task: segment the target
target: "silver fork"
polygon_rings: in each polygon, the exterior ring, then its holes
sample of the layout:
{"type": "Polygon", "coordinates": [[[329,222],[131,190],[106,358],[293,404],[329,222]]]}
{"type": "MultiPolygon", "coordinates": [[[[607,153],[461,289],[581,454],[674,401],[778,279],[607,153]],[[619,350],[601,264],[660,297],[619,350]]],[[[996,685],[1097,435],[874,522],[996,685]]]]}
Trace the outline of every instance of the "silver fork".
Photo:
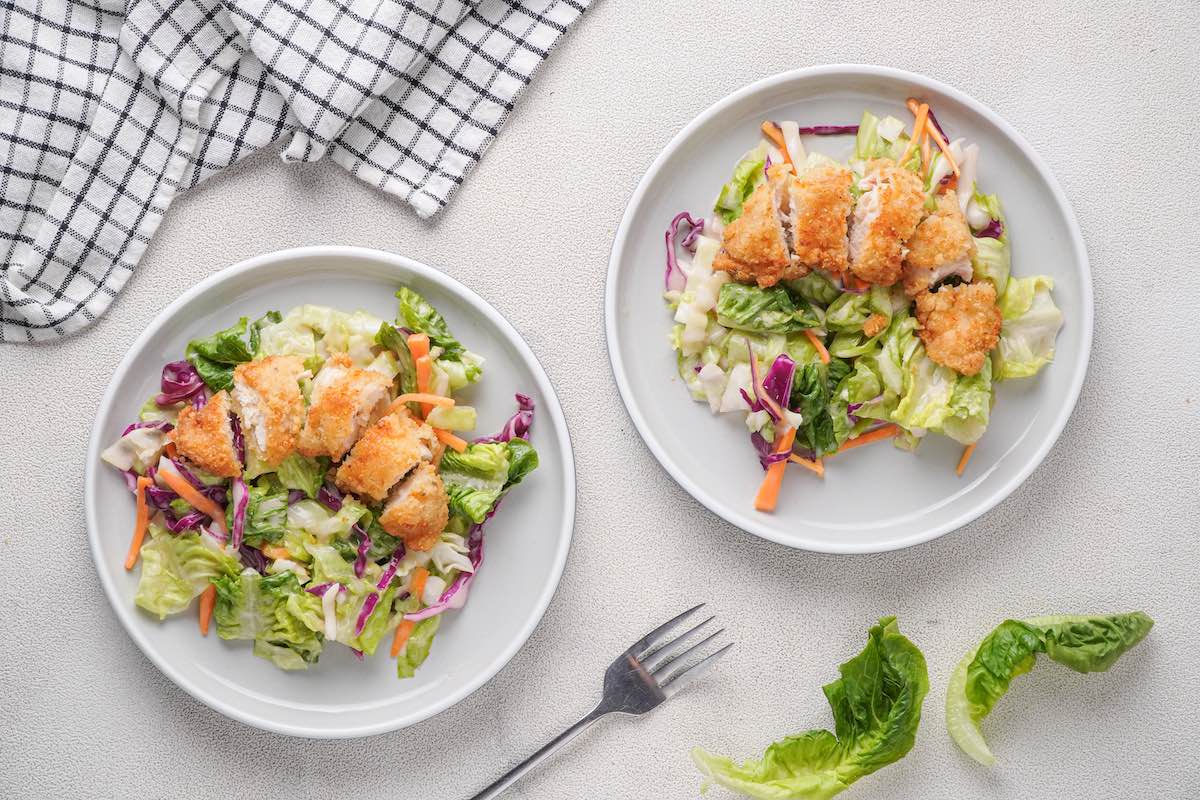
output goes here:
{"type": "Polygon", "coordinates": [[[620,655],[608,668],[605,674],[602,698],[594,710],[475,796],[471,800],[489,800],[498,796],[523,776],[602,717],[614,713],[639,715],[649,712],[707,672],[734,644],[726,644],[699,661],[690,662],[691,658],[723,632],[723,627],[686,647],[688,640],[716,617],[711,616],[680,635],[671,638],[672,632],[685,621],[691,618],[703,607],[703,603],[684,612],[650,632],[620,655]]]}

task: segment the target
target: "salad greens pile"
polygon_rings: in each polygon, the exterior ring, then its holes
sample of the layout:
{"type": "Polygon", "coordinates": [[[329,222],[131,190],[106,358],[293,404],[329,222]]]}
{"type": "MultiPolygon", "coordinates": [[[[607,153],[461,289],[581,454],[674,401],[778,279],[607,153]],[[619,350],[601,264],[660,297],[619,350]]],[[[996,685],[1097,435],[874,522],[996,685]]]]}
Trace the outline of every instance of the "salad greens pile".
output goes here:
{"type": "Polygon", "coordinates": [[[946,719],[950,735],[963,751],[980,763],[989,766],[996,762],[982,735],[978,726],[1007,691],[1013,679],[1032,670],[1039,653],[1077,672],[1106,671],[1118,658],[1145,638],[1154,624],[1150,617],[1141,612],[1097,616],[1052,616],[1023,621],[1005,620],[963,658],[952,674],[946,696],[946,719]]]}
{"type": "MultiPolygon", "coordinates": [[[[457,341],[441,314],[414,290],[401,286],[397,319],[388,322],[363,311],[348,313],[320,305],[302,305],[282,315],[272,311],[252,323],[243,317],[234,325],[188,344],[184,359],[164,367],[161,393],[146,403],[138,418],[102,456],[123,472],[132,490],[142,477],[150,480],[144,491],[149,514],[135,604],[160,619],[183,612],[202,594],[213,591],[211,618],[221,639],[253,641],[253,652],[284,669],[302,669],[316,662],[327,645],[339,642],[360,656],[374,654],[385,636],[403,626],[408,636],[397,654],[397,675],[410,678],[428,655],[445,610],[460,608],[483,557],[483,527],[504,495],[538,466],[537,452],[526,439],[533,419],[533,401],[517,394],[518,410],[499,433],[467,443],[461,453],[450,448],[437,466],[449,500],[449,523],[430,550],[411,550],[381,526],[382,504],[341,492],[332,480],[336,466],[328,457],[309,458],[294,451],[274,467],[262,461],[255,448],[242,446],[236,414],[231,419],[236,445],[241,450],[242,474],[235,478],[220,478],[167,451],[168,437],[184,406],[204,407],[213,392],[231,389],[236,365],[270,356],[299,356],[308,371],[300,380],[301,395],[309,401],[313,377],[332,354],[345,353],[355,366],[382,373],[392,380],[392,397],[417,391],[416,369],[406,337],[424,332],[430,341],[430,393],[448,396],[480,379],[484,360],[457,341]],[[162,469],[178,471],[209,504],[198,509],[160,480],[162,469]],[[203,512],[213,507],[225,511],[219,521],[203,512]]],[[[463,433],[476,427],[476,409],[459,404],[433,409],[426,421],[435,428],[463,433]]]]}
{"type": "Polygon", "coordinates": [[[924,698],[929,690],[926,663],[921,651],[901,633],[894,617],[885,617],[869,631],[867,644],[861,653],[840,666],[841,677],[823,688],[834,717],[835,731],[813,730],[787,737],[769,746],[762,758],[737,765],[726,757],[713,755],[698,747],[691,755],[706,778],[746,796],[768,800],[825,800],[843,791],[855,781],[904,757],[914,744],[924,698]]]}

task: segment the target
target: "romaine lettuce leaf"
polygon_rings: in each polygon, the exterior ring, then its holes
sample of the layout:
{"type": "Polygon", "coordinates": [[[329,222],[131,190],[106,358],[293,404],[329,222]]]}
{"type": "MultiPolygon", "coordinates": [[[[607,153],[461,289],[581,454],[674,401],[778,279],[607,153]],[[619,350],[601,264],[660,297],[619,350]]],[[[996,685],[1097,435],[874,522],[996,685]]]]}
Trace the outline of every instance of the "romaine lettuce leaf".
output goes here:
{"type": "MultiPolygon", "coordinates": [[[[248,487],[248,499],[244,537],[245,544],[259,548],[264,544],[279,542],[286,534],[288,515],[288,494],[285,488],[266,477],[262,477],[248,487]]],[[[227,511],[227,517],[232,524],[233,502],[231,497],[227,511]]]]}
{"type": "Polygon", "coordinates": [[[397,658],[397,676],[402,679],[412,677],[427,658],[430,652],[433,640],[439,628],[442,615],[436,615],[418,622],[397,658]]]}
{"type": "Polygon", "coordinates": [[[802,422],[797,432],[797,441],[819,456],[835,451],[839,445],[833,420],[830,410],[830,393],[825,368],[819,363],[810,363],[798,368],[794,378],[790,406],[801,414],[802,422]]]}
{"type": "Polygon", "coordinates": [[[992,283],[996,290],[996,296],[1000,299],[1005,294],[1011,272],[1011,259],[1009,246],[1005,238],[975,238],[976,251],[972,259],[973,281],[986,280],[992,283]]]}
{"type": "Polygon", "coordinates": [[[332,538],[346,538],[349,534],[352,526],[371,512],[367,507],[352,497],[345,496],[341,507],[336,513],[314,500],[301,500],[288,507],[287,516],[289,529],[309,532],[322,541],[327,541],[332,538]]]}
{"type": "Polygon", "coordinates": [[[834,302],[841,295],[841,290],[827,277],[821,272],[813,271],[801,278],[784,282],[790,291],[814,304],[824,307],[834,302]]]}
{"type": "Polygon", "coordinates": [[[963,445],[975,443],[982,435],[988,425],[992,400],[992,368],[990,359],[987,359],[979,373],[973,376],[959,376],[949,402],[949,414],[942,423],[941,432],[963,445]]]}
{"type": "Polygon", "coordinates": [[[1011,278],[1004,294],[998,303],[1003,319],[999,343],[994,355],[995,362],[994,376],[997,381],[1034,375],[1054,358],[1056,336],[1063,323],[1063,315],[1054,302],[1050,292],[1053,288],[1053,280],[1047,276],[1033,276],[1025,278],[1011,278]]]}
{"type": "Polygon", "coordinates": [[[416,391],[415,367],[405,336],[396,326],[385,322],[380,327],[376,335],[376,343],[392,352],[397,358],[399,370],[397,377],[399,381],[401,393],[412,393],[416,391]]]}
{"type": "Polygon", "coordinates": [[[902,391],[897,405],[892,414],[892,420],[907,429],[917,428],[940,429],[952,412],[950,405],[958,378],[957,373],[950,368],[936,364],[925,353],[924,348],[920,347],[904,367],[902,391]]]}
{"type": "Polygon", "coordinates": [[[819,326],[821,319],[807,301],[799,297],[794,299],[785,288],[777,286],[765,289],[757,286],[731,282],[721,285],[716,306],[717,322],[724,327],[746,332],[788,334],[819,326]]]}
{"type": "Polygon", "coordinates": [[[239,574],[224,577],[214,583],[217,593],[214,614],[218,635],[224,639],[255,640],[254,654],[272,661],[282,669],[303,669],[318,660],[322,647],[322,640],[302,619],[303,614],[320,613],[320,599],[304,592],[295,575],[290,571],[264,576],[248,569],[239,574]]]}
{"type": "Polygon", "coordinates": [[[302,491],[311,499],[315,499],[321,486],[322,486],[330,463],[324,458],[307,458],[297,453],[292,453],[283,460],[276,469],[277,478],[284,488],[302,491]]]}
{"type": "Polygon", "coordinates": [[[482,359],[466,350],[450,331],[445,320],[439,312],[418,293],[407,287],[403,287],[395,294],[399,302],[399,322],[413,332],[424,333],[430,338],[431,346],[441,349],[437,361],[444,371],[451,386],[457,382],[463,385],[476,381],[481,374],[482,359]]]}
{"type": "Polygon", "coordinates": [[[764,168],[767,152],[765,144],[761,144],[745,154],[736,165],[731,180],[722,187],[714,206],[714,211],[727,225],[741,216],[743,204],[757,186],[765,180],[764,168]]]}
{"type": "Polygon", "coordinates": [[[726,757],[711,754],[700,748],[693,750],[693,760],[704,775],[720,785],[750,797],[768,800],[825,800],[847,789],[854,781],[902,758],[913,746],[928,685],[927,667],[921,651],[900,633],[894,617],[886,617],[870,630],[867,644],[863,651],[840,667],[841,677],[823,688],[835,720],[835,734],[825,730],[812,730],[782,739],[769,746],[760,760],[750,759],[739,766],[726,757]]]}
{"type": "Polygon", "coordinates": [[[172,536],[154,524],[151,537],[141,549],[141,570],[135,601],[137,606],[161,618],[185,610],[193,598],[197,596],[213,581],[227,575],[236,575],[241,568],[238,559],[224,549],[211,537],[193,532],[172,536]]]}
{"type": "Polygon", "coordinates": [[[989,766],[996,762],[980,731],[980,724],[1006,692],[1014,678],[1031,670],[1039,652],[1078,672],[1104,671],[1148,634],[1154,623],[1143,611],[1113,615],[1047,617],[1023,621],[1005,620],[962,659],[952,674],[946,697],[946,715],[949,734],[963,751],[982,764],[989,766]]]}
{"type": "MultiPolygon", "coordinates": [[[[881,120],[869,111],[864,111],[855,140],[854,159],[861,160],[887,158],[897,161],[907,147],[910,137],[905,131],[904,123],[892,117],[886,117],[881,120]]],[[[920,148],[913,148],[908,158],[899,165],[919,172],[921,164],[920,148]]]]}

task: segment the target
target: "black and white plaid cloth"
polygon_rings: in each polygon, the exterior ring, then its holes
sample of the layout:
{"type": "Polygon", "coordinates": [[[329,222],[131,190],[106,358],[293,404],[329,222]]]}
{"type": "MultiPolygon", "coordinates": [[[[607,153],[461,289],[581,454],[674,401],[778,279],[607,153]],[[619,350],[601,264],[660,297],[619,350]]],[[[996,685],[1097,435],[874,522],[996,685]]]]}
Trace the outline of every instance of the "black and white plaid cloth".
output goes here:
{"type": "Polygon", "coordinates": [[[0,0],[0,342],[49,340],[76,332],[101,316],[130,276],[176,193],[284,136],[285,161],[312,161],[327,155],[362,179],[404,199],[424,218],[439,212],[480,157],[535,71],[590,0],[0,0]]]}

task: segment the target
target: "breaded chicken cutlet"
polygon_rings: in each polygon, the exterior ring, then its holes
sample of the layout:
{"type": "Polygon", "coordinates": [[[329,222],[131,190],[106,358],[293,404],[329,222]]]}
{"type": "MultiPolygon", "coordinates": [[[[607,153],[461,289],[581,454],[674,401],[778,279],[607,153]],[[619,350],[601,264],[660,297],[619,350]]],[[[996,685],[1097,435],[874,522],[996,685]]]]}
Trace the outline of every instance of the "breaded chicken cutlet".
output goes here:
{"type": "Polygon", "coordinates": [[[188,404],[181,409],[176,425],[168,437],[175,442],[179,453],[202,469],[217,476],[229,478],[241,476],[242,465],[235,447],[230,417],[231,405],[229,395],[223,390],[213,395],[204,407],[198,410],[188,404]]]}
{"type": "Polygon", "coordinates": [[[824,165],[815,168],[789,182],[788,189],[794,258],[805,274],[812,269],[821,269],[836,273],[845,271],[848,263],[848,231],[849,217],[854,203],[851,191],[853,176],[850,170],[836,165],[824,165]]]}
{"type": "Polygon", "coordinates": [[[920,223],[909,241],[903,267],[903,288],[908,297],[914,297],[952,275],[957,275],[965,282],[971,282],[973,275],[971,260],[975,253],[975,243],[955,192],[951,189],[937,198],[937,209],[920,223]]]}
{"type": "Polygon", "coordinates": [[[925,345],[927,356],[936,363],[949,367],[964,375],[975,375],[981,370],[989,352],[998,342],[1002,320],[1001,313],[996,304],[996,292],[990,281],[952,286],[943,286],[936,292],[927,292],[917,295],[915,309],[919,325],[918,334],[925,345]]]}
{"type": "Polygon", "coordinates": [[[392,381],[384,374],[354,366],[348,355],[339,352],[327,360],[314,380],[306,420],[299,437],[298,448],[301,454],[311,458],[324,455],[339,460],[348,452],[366,428],[380,418],[387,406],[392,381]]]}
{"type": "Polygon", "coordinates": [[[859,186],[863,191],[855,207],[849,235],[850,269],[856,277],[873,284],[890,286],[900,279],[905,246],[920,222],[925,197],[921,178],[916,173],[898,166],[888,158],[869,161],[859,186]]]}
{"type": "Polygon", "coordinates": [[[294,450],[305,418],[305,406],[299,383],[300,379],[310,374],[298,356],[269,356],[260,360],[239,364],[234,370],[232,398],[245,435],[246,446],[253,449],[258,456],[270,466],[277,466],[294,450]]]}
{"type": "Polygon", "coordinates": [[[785,233],[781,203],[786,203],[790,166],[778,165],[771,169],[768,180],[757,186],[743,205],[742,214],[724,229],[722,247],[713,261],[713,269],[729,273],[735,280],[745,283],[756,283],[763,288],[772,286],[780,281],[802,277],[808,271],[793,261],[785,233]]]}
{"type": "Polygon", "coordinates": [[[395,412],[385,415],[363,433],[337,471],[335,482],[340,489],[367,497],[376,502],[384,501],[392,487],[422,461],[433,462],[444,450],[430,426],[413,418],[404,408],[395,412]]]}
{"type": "Polygon", "coordinates": [[[440,541],[440,537],[449,520],[449,501],[443,480],[435,466],[428,462],[420,462],[392,491],[380,518],[380,523],[385,531],[402,539],[406,547],[412,550],[429,550],[440,541]]]}

